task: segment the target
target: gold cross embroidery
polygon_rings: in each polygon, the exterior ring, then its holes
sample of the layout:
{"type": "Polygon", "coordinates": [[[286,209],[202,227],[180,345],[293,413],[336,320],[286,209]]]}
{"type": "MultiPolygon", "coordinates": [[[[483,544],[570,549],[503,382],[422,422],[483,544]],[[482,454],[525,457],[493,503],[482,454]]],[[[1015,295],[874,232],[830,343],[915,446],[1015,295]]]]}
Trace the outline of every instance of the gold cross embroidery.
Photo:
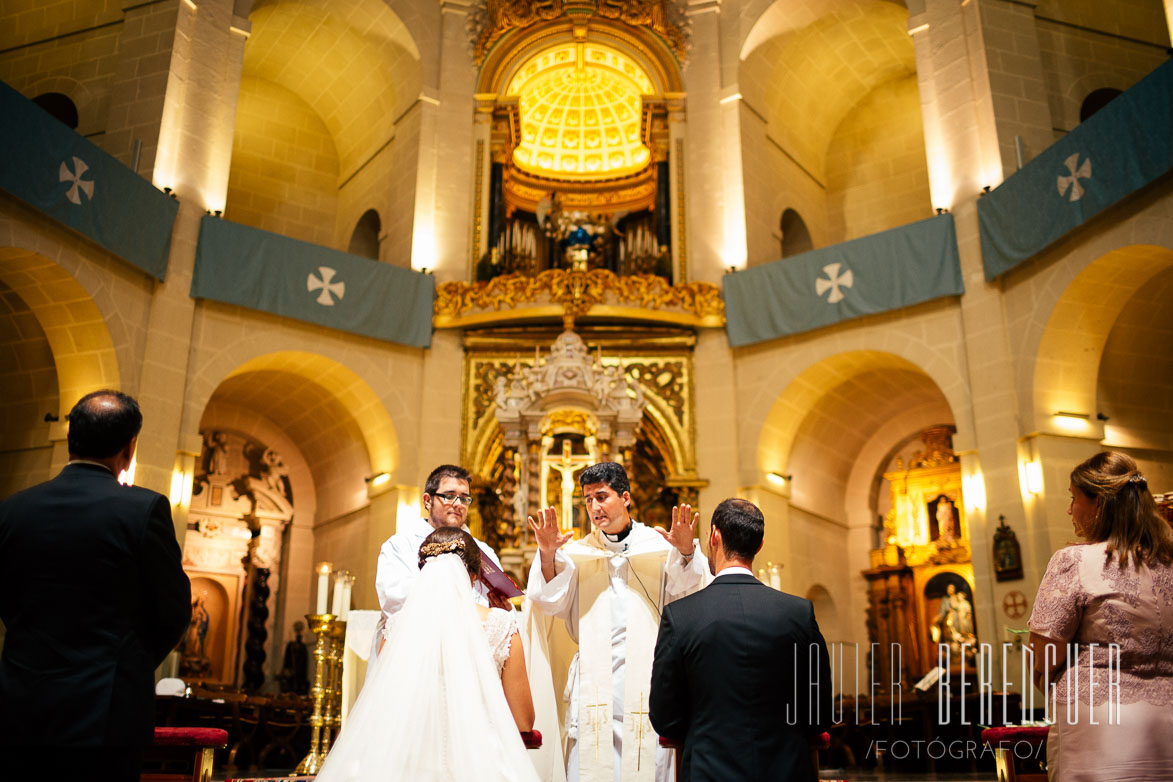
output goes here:
{"type": "Polygon", "coordinates": [[[647,716],[649,712],[643,708],[643,697],[641,692],[639,709],[632,711],[631,713],[634,719],[632,729],[637,731],[637,771],[640,769],[642,756],[642,735],[647,716]]]}
{"type": "Polygon", "coordinates": [[[590,724],[594,728],[595,742],[595,755],[594,759],[597,764],[598,761],[598,753],[600,745],[600,739],[599,734],[605,719],[605,710],[608,705],[604,702],[599,701],[597,685],[595,688],[595,700],[600,702],[589,704],[585,706],[590,716],[590,724]]]}

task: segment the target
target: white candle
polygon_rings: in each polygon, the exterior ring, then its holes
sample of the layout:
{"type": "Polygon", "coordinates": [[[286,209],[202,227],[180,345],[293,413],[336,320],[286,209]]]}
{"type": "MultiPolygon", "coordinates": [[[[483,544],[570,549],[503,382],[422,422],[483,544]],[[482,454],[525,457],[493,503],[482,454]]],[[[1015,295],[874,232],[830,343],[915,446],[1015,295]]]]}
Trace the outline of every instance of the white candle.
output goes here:
{"type": "Polygon", "coordinates": [[[337,617],[340,615],[342,605],[343,585],[345,581],[344,571],[339,571],[336,575],[333,592],[333,598],[331,610],[331,614],[337,617]]]}
{"type": "Polygon", "coordinates": [[[342,585],[342,589],[341,612],[339,616],[340,621],[346,621],[348,618],[350,607],[352,586],[353,582],[352,578],[348,574],[342,585]]]}
{"type": "Polygon", "coordinates": [[[322,563],[317,567],[318,577],[318,585],[316,609],[316,614],[321,615],[326,613],[329,589],[330,563],[322,563]]]}

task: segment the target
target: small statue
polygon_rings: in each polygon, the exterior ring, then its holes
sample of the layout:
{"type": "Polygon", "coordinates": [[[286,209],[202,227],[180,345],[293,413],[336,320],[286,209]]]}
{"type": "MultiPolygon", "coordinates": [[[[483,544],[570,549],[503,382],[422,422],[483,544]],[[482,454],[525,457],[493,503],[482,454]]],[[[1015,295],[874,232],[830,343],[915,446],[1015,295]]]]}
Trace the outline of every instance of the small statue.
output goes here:
{"type": "Polygon", "coordinates": [[[309,649],[302,640],[302,635],[305,629],[305,624],[300,620],[293,623],[292,627],[294,638],[286,643],[282,667],[277,677],[281,693],[294,693],[300,695],[305,695],[309,693],[308,664],[309,649]]]}

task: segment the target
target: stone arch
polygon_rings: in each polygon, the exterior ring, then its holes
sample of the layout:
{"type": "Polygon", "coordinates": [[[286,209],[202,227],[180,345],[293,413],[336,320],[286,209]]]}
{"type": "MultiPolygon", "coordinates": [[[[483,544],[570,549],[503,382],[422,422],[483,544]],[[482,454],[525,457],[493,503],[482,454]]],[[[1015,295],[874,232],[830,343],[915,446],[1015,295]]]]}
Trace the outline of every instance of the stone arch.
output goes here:
{"type": "Polygon", "coordinates": [[[788,208],[783,211],[780,220],[781,244],[780,250],[782,258],[791,257],[813,249],[813,243],[808,226],[799,213],[794,208],[788,208]]]}
{"type": "Polygon", "coordinates": [[[90,391],[106,387],[121,389],[120,367],[113,340],[102,312],[88,292],[66,269],[38,252],[15,247],[0,248],[0,281],[25,303],[36,319],[51,349],[57,377],[58,408],[53,411],[63,418],[76,400],[90,391]]]}
{"type": "Polygon", "coordinates": [[[1102,87],[1091,91],[1081,102],[1079,116],[1081,124],[1117,97],[1124,91],[1110,87],[1102,87]]]}
{"type": "MultiPolygon", "coordinates": [[[[924,422],[952,421],[953,415],[946,397],[933,379],[915,364],[899,356],[878,351],[856,351],[830,356],[799,373],[779,395],[763,433],[759,449],[759,467],[793,475],[791,501],[831,519],[847,522],[846,491],[860,455],[878,431],[885,431],[892,420],[902,419],[909,410],[921,410],[924,422]]],[[[905,438],[914,432],[888,432],[889,437],[905,438]]]]}
{"type": "Polygon", "coordinates": [[[83,135],[102,130],[100,123],[104,120],[97,104],[98,98],[87,85],[74,79],[59,75],[53,75],[38,79],[31,85],[26,94],[34,96],[55,92],[65,96],[75,105],[78,117],[78,123],[74,130],[83,135]]]}
{"type": "Polygon", "coordinates": [[[1149,244],[1137,244],[1117,248],[1097,257],[1073,276],[1055,302],[1041,334],[1034,362],[1031,392],[1035,428],[1048,428],[1054,414],[1060,411],[1084,414],[1095,420],[1101,361],[1109,336],[1131,298],[1155,277],[1173,265],[1173,249],[1149,244]]]}
{"type": "Polygon", "coordinates": [[[70,97],[60,92],[52,91],[39,93],[31,101],[63,124],[73,130],[77,129],[79,122],[77,106],[70,97]]]}
{"type": "Polygon", "coordinates": [[[366,502],[366,477],[385,471],[399,482],[401,463],[397,429],[382,400],[363,376],[334,358],[287,347],[260,348],[255,339],[243,339],[218,352],[192,379],[184,407],[182,434],[191,442],[198,442],[200,423],[207,411],[222,407],[243,409],[277,423],[307,460],[317,460],[314,481],[319,518],[333,518],[366,502]]]}
{"type": "Polygon", "coordinates": [[[356,223],[351,235],[348,248],[349,253],[375,260],[379,260],[379,246],[381,235],[381,222],[378,212],[373,208],[365,211],[356,223]]]}
{"type": "Polygon", "coordinates": [[[942,311],[940,321],[920,323],[916,332],[937,335],[943,342],[932,344],[888,328],[880,345],[874,339],[877,328],[830,335],[828,339],[808,344],[788,354],[787,361],[768,360],[777,354],[777,348],[760,349],[763,376],[755,385],[756,393],[744,400],[742,420],[742,480],[745,485],[760,485],[769,471],[791,472],[790,457],[800,425],[817,403],[831,390],[846,381],[869,372],[893,370],[917,377],[921,389],[935,388],[951,413],[960,437],[972,436],[972,417],[968,382],[963,374],[963,359],[958,346],[949,340],[954,320],[942,311]]]}
{"type": "Polygon", "coordinates": [[[1099,70],[1081,75],[1065,85],[1060,104],[1061,116],[1055,118],[1056,122],[1069,129],[1076,127],[1081,122],[1080,111],[1083,102],[1089,94],[1099,89],[1107,88],[1125,91],[1135,83],[1124,74],[1108,70],[1099,70]]]}

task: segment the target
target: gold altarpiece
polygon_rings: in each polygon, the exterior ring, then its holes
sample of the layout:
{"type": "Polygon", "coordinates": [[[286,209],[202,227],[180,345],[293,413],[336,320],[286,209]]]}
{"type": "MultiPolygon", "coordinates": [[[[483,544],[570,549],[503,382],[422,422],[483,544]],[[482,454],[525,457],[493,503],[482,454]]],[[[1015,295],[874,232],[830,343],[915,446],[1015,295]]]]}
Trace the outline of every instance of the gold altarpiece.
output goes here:
{"type": "Polygon", "coordinates": [[[581,535],[589,530],[577,488],[577,474],[583,467],[600,460],[620,461],[627,467],[632,485],[632,516],[648,524],[669,525],[671,507],[680,502],[696,503],[699,488],[707,484],[696,475],[692,353],[696,335],[688,329],[646,325],[635,327],[599,324],[578,326],[575,332],[553,326],[499,327],[466,332],[462,426],[462,460],[474,476],[475,501],[470,514],[470,528],[497,549],[507,570],[520,581],[534,553],[525,517],[539,507],[558,507],[563,526],[581,535]],[[544,387],[540,372],[557,367],[566,384],[559,388],[544,387]],[[497,415],[513,401],[528,405],[529,416],[497,415]],[[563,350],[580,350],[576,359],[556,366],[556,354],[563,350]],[[527,377],[533,381],[522,394],[513,388],[514,382],[527,377]]]}
{"type": "Polygon", "coordinates": [[[871,567],[863,572],[868,588],[867,618],[870,641],[877,644],[874,669],[887,690],[895,682],[909,687],[940,662],[939,643],[947,647],[949,668],[972,665],[972,650],[975,640],[973,573],[969,532],[964,510],[960,461],[952,449],[950,427],[933,427],[922,434],[923,448],[916,451],[906,466],[899,458],[895,469],[882,475],[891,486],[891,508],[884,518],[878,548],[871,551],[871,567]]]}

